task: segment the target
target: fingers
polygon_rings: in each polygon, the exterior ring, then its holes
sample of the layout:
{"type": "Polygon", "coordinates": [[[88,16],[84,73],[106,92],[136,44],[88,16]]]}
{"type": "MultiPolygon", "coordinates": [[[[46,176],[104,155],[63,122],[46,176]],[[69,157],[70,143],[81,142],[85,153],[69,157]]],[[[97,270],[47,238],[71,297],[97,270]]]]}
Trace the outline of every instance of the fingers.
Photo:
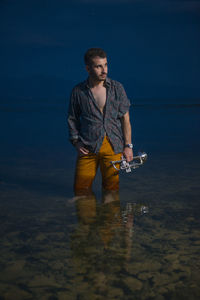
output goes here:
{"type": "Polygon", "coordinates": [[[132,149],[128,148],[125,148],[123,153],[125,157],[127,162],[129,162],[133,160],[133,153],[132,149]]]}
{"type": "Polygon", "coordinates": [[[79,149],[79,153],[82,154],[87,155],[89,152],[89,150],[83,147],[80,147],[79,149]]]}
{"type": "Polygon", "coordinates": [[[78,142],[75,147],[76,147],[76,149],[79,155],[87,155],[89,152],[89,150],[84,147],[83,146],[82,142],[78,142]]]}
{"type": "Polygon", "coordinates": [[[129,162],[133,160],[133,156],[126,156],[127,163],[128,162],[129,162]]]}

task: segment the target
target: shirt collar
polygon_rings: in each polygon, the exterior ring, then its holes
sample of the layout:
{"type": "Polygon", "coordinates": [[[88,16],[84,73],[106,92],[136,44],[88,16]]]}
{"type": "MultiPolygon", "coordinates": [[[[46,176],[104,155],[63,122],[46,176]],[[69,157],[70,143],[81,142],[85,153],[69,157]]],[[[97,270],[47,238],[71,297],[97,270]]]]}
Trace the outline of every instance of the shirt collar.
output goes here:
{"type": "MultiPolygon", "coordinates": [[[[104,82],[104,86],[109,87],[111,84],[111,79],[110,78],[106,78],[104,82]]],[[[89,89],[90,88],[89,85],[89,76],[85,82],[85,87],[89,89]]]]}

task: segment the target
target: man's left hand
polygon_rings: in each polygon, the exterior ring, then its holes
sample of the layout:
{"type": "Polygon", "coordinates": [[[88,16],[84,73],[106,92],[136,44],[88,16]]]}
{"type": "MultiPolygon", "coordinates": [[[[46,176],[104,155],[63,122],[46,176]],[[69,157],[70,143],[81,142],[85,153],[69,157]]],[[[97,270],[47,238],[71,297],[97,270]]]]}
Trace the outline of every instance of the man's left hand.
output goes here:
{"type": "Polygon", "coordinates": [[[125,157],[127,162],[129,162],[133,160],[133,150],[127,147],[125,147],[123,153],[123,154],[125,157]]]}

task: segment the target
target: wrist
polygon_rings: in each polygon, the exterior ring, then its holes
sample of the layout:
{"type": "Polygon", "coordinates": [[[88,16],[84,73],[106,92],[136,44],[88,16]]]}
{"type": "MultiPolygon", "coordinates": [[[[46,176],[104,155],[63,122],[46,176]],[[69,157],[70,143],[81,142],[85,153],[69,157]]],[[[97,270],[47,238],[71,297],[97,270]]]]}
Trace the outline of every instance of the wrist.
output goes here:
{"type": "Polygon", "coordinates": [[[77,139],[75,139],[71,141],[72,144],[75,148],[78,143],[80,141],[77,139]]]}
{"type": "Polygon", "coordinates": [[[132,143],[128,143],[124,145],[124,148],[128,148],[133,149],[133,144],[132,143]]]}

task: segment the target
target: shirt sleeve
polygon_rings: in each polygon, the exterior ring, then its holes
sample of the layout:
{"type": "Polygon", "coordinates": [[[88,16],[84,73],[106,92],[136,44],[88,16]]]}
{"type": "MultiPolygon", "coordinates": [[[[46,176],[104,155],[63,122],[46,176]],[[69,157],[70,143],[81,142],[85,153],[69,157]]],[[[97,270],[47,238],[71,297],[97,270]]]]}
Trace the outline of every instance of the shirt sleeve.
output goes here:
{"type": "Polygon", "coordinates": [[[69,105],[68,110],[68,115],[67,119],[69,132],[69,138],[71,142],[72,142],[79,139],[80,125],[80,109],[78,93],[76,92],[76,88],[74,88],[71,93],[69,105]]]}
{"type": "Polygon", "coordinates": [[[130,105],[131,105],[130,101],[127,96],[123,86],[120,82],[118,87],[119,91],[119,102],[120,100],[118,115],[119,118],[123,117],[124,114],[129,111],[130,105]]]}

